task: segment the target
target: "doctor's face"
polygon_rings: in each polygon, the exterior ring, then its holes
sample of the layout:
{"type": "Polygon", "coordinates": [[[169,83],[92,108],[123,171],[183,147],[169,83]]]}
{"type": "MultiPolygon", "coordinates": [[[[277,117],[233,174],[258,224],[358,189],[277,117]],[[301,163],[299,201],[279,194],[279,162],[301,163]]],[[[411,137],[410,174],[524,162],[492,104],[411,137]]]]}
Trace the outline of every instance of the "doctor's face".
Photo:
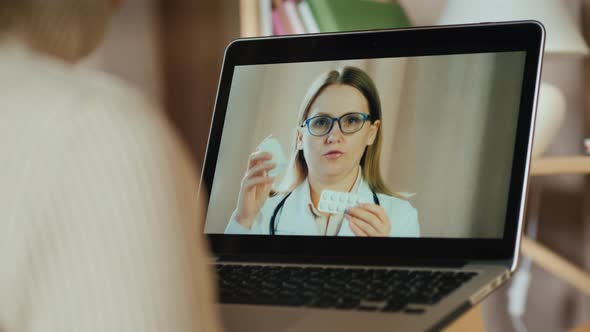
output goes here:
{"type": "MultiPolygon", "coordinates": [[[[350,85],[329,85],[319,94],[311,106],[307,119],[322,115],[337,119],[348,113],[363,113],[349,117],[341,118],[342,131],[336,120],[333,124],[331,130],[323,136],[313,136],[306,126],[298,128],[298,136],[297,143],[298,149],[302,150],[307,164],[310,175],[321,177],[335,177],[344,176],[356,170],[367,146],[373,144],[380,124],[379,119],[372,124],[370,119],[366,119],[361,129],[353,133],[345,133],[356,128],[354,123],[362,123],[363,114],[369,115],[368,101],[360,91],[350,85]]],[[[316,133],[317,129],[327,125],[328,121],[322,120],[315,125],[316,133]]]]}

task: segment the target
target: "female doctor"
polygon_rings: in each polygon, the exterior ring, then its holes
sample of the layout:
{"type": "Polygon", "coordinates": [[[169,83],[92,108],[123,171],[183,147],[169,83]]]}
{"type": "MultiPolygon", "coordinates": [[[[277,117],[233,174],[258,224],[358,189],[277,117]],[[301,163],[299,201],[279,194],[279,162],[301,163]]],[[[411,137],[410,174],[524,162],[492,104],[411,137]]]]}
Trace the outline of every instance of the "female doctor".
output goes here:
{"type": "Polygon", "coordinates": [[[419,227],[416,210],[406,201],[393,195],[386,187],[380,174],[381,128],[382,121],[380,100],[374,83],[364,71],[354,67],[346,67],[339,71],[333,70],[320,76],[308,90],[300,109],[295,142],[287,173],[276,191],[271,191],[274,178],[267,173],[277,166],[271,162],[272,156],[269,152],[256,151],[250,155],[246,172],[241,184],[237,205],[224,233],[237,234],[304,235],[329,235],[371,237],[419,237],[419,227]],[[318,211],[317,207],[321,193],[324,189],[335,191],[356,193],[364,203],[347,209],[344,214],[329,214],[318,211]]]}

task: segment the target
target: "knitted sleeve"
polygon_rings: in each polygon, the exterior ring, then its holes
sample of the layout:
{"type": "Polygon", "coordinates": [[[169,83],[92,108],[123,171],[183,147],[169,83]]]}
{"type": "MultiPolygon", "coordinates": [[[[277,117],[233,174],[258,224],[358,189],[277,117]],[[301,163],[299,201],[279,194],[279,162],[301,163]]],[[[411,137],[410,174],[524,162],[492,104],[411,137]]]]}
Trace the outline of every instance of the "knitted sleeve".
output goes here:
{"type": "Polygon", "coordinates": [[[196,171],[181,144],[162,116],[138,96],[107,96],[83,97],[73,103],[71,112],[57,112],[44,132],[39,133],[39,148],[32,161],[13,218],[7,266],[1,267],[8,283],[1,286],[4,304],[0,316],[0,331],[88,332],[119,331],[218,331],[217,314],[213,306],[214,290],[204,237],[200,205],[197,199],[196,171]]]}

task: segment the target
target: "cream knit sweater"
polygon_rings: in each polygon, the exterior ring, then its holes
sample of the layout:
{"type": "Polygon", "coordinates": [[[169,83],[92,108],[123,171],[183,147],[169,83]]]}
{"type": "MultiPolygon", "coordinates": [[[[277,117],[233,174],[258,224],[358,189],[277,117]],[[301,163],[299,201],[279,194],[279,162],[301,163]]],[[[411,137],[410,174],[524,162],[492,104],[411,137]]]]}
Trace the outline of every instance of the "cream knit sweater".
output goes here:
{"type": "Polygon", "coordinates": [[[212,303],[213,291],[211,276],[206,264],[207,259],[196,195],[197,182],[189,161],[174,134],[161,115],[129,87],[103,74],[91,73],[33,53],[15,42],[3,42],[0,48],[0,331],[82,332],[87,331],[217,331],[217,317],[212,303]]]}

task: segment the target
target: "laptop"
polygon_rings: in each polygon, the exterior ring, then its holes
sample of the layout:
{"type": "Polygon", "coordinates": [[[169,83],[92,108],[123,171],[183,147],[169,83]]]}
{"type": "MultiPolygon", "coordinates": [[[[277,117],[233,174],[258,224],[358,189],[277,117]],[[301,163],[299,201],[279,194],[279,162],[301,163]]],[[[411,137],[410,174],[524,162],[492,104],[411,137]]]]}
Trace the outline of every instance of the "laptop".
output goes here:
{"type": "Polygon", "coordinates": [[[201,191],[207,198],[204,230],[210,241],[218,278],[220,310],[227,331],[439,331],[509,279],[517,267],[545,33],[541,22],[520,21],[244,39],[234,40],[226,49],[201,180],[201,191]]]}

